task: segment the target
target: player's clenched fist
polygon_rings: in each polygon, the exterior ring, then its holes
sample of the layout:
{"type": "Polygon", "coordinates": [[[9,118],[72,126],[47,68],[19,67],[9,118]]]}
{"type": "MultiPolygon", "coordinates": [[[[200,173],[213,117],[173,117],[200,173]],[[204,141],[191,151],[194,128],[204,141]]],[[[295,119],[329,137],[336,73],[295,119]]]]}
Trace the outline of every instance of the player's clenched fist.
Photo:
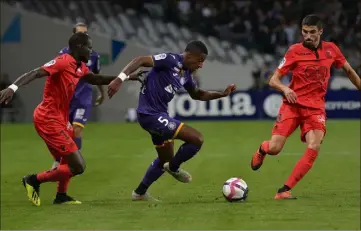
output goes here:
{"type": "Polygon", "coordinates": [[[225,89],[223,93],[224,93],[224,96],[228,96],[229,95],[236,90],[236,85],[235,84],[232,84],[228,85],[226,89],[225,89]]]}
{"type": "Polygon", "coordinates": [[[13,98],[14,92],[11,88],[6,88],[8,89],[5,89],[1,91],[0,92],[0,104],[3,104],[5,101],[5,104],[8,104],[11,100],[13,98]]]}
{"type": "Polygon", "coordinates": [[[119,91],[120,88],[123,82],[123,80],[119,78],[117,78],[113,80],[108,86],[108,97],[111,98],[112,98],[114,94],[118,91],[119,91]]]}
{"type": "Polygon", "coordinates": [[[284,95],[289,103],[296,103],[297,101],[297,96],[295,92],[291,89],[290,88],[286,88],[283,93],[284,93],[284,95]]]}

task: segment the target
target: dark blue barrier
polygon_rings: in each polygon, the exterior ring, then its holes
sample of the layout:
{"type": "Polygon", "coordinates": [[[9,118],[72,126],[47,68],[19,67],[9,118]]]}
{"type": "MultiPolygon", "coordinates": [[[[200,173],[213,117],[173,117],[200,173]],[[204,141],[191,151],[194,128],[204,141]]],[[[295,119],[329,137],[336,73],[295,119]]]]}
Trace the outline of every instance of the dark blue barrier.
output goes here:
{"type": "MultiPolygon", "coordinates": [[[[188,93],[178,93],[169,105],[169,112],[171,116],[181,120],[214,120],[257,119],[272,119],[277,118],[278,110],[282,102],[282,95],[275,91],[270,90],[268,91],[238,91],[227,97],[209,102],[197,101],[191,99],[188,93]]],[[[360,92],[355,90],[342,90],[338,91],[328,91],[326,98],[326,110],[328,118],[346,118],[344,119],[360,118],[360,92]]]]}

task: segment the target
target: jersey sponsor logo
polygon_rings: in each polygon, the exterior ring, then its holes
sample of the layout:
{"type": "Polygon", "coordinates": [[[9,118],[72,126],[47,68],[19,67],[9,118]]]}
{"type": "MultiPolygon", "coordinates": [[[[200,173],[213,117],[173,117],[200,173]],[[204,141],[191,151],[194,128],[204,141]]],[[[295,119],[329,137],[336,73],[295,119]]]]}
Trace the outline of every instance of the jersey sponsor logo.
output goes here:
{"type": "Polygon", "coordinates": [[[185,78],[183,77],[181,77],[180,80],[181,85],[184,85],[185,83],[185,78]]]}
{"type": "Polygon", "coordinates": [[[284,57],[281,61],[278,67],[280,70],[286,62],[286,58],[284,57]]]}
{"type": "Polygon", "coordinates": [[[256,106],[253,104],[251,96],[247,93],[240,92],[227,97],[222,98],[210,101],[196,101],[191,98],[188,94],[184,94],[176,95],[173,100],[169,104],[169,112],[170,116],[193,117],[191,116],[200,117],[229,116],[251,116],[255,115],[256,111],[256,106]]]}
{"type": "Polygon", "coordinates": [[[56,60],[54,59],[50,61],[45,64],[44,63],[44,67],[48,67],[54,65],[56,62],[56,60]]]}
{"type": "Polygon", "coordinates": [[[167,54],[163,53],[162,54],[154,55],[154,59],[157,60],[162,60],[166,58],[167,56],[167,54]]]}
{"type": "Polygon", "coordinates": [[[179,90],[175,87],[174,87],[170,84],[164,88],[167,92],[171,94],[174,94],[179,90]]]}

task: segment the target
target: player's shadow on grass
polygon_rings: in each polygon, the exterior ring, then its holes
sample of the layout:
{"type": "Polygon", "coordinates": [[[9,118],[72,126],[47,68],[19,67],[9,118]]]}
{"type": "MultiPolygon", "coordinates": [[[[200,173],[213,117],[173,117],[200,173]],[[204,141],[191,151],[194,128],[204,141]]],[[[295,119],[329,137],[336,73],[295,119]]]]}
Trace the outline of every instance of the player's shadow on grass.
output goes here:
{"type": "Polygon", "coordinates": [[[215,198],[202,198],[190,199],[186,201],[173,201],[175,200],[169,201],[165,201],[162,203],[166,204],[170,204],[175,205],[180,204],[178,205],[187,204],[225,204],[233,204],[248,203],[248,201],[239,201],[231,202],[231,203],[225,200],[224,197],[219,197],[215,198]]]}
{"type": "Polygon", "coordinates": [[[162,201],[158,202],[152,201],[131,201],[131,199],[127,198],[110,199],[104,200],[99,200],[83,201],[83,203],[88,205],[95,206],[113,205],[116,204],[127,204],[131,203],[135,205],[147,204],[152,205],[178,205],[199,204],[223,204],[221,203],[228,204],[234,204],[245,203],[249,204],[249,202],[248,201],[242,202],[233,202],[231,203],[226,201],[223,197],[218,197],[220,198],[191,198],[187,200],[174,200],[171,198],[158,198],[162,201]]]}

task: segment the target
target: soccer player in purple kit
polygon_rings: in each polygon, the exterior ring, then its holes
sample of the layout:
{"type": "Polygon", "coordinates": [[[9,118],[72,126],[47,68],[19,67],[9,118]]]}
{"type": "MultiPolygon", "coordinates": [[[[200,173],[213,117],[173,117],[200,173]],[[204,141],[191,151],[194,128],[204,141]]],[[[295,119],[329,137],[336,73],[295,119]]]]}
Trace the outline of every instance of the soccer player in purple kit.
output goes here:
{"type": "MultiPolygon", "coordinates": [[[[69,117],[69,121],[72,125],[74,130],[74,138],[79,150],[82,148],[82,133],[90,113],[92,105],[92,92],[93,86],[84,80],[80,80],[76,87],[75,92],[70,105],[69,117]]],[[[93,50],[87,64],[86,64],[90,71],[91,71],[95,74],[100,74],[100,55],[93,50]]],[[[88,29],[86,24],[82,23],[77,23],[73,28],[73,34],[80,32],[83,33],[88,33],[88,29]]],[[[96,106],[100,105],[104,99],[104,91],[103,87],[99,85],[98,88],[100,93],[95,103],[96,106]]],[[[69,53],[69,48],[65,47],[59,52],[60,54],[69,53]]],[[[59,165],[60,160],[55,160],[53,168],[59,165]]]]}
{"type": "Polygon", "coordinates": [[[229,85],[223,92],[205,91],[198,88],[193,81],[192,73],[203,66],[203,63],[208,55],[208,51],[204,43],[200,41],[193,41],[187,44],[185,50],[182,54],[164,53],[152,56],[141,56],[134,59],[126,66],[116,79],[111,82],[108,87],[108,94],[111,98],[119,89],[123,80],[127,79],[129,74],[141,67],[153,67],[145,78],[144,84],[139,95],[139,102],[137,110],[139,123],[142,128],[150,133],[154,145],[155,145],[158,156],[149,167],[143,179],[139,185],[132,193],[132,200],[156,200],[147,193],[148,188],[166,171],[180,182],[189,183],[192,179],[191,175],[185,170],[180,168],[180,165],[193,157],[201,148],[203,144],[203,137],[201,133],[195,129],[173,118],[168,115],[168,104],[173,98],[176,92],[181,88],[185,88],[193,99],[198,100],[207,101],[225,97],[237,89],[234,84],[229,85]],[[173,142],[174,139],[185,141],[174,156],[173,142]]]}

